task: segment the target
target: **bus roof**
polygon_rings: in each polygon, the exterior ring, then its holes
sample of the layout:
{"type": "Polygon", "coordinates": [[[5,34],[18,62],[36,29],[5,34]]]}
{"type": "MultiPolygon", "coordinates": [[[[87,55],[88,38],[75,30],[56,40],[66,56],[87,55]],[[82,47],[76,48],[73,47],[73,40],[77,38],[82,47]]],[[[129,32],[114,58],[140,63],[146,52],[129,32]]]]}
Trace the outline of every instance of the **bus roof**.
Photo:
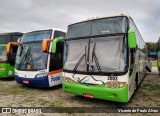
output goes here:
{"type": "Polygon", "coordinates": [[[127,15],[122,14],[118,15],[108,16],[99,17],[95,17],[89,18],[86,20],[84,20],[77,22],[69,24],[71,25],[83,22],[88,21],[92,21],[93,20],[106,18],[117,17],[122,16],[130,18],[129,17],[131,16],[127,15]]]}
{"type": "Polygon", "coordinates": [[[46,28],[44,29],[40,29],[32,31],[27,32],[27,33],[40,31],[49,30],[55,31],[55,30],[59,31],[66,32],[65,30],[57,28],[46,28]]]}
{"type": "Polygon", "coordinates": [[[7,33],[0,33],[0,36],[9,35],[16,35],[14,34],[18,35],[16,34],[22,35],[24,33],[18,32],[9,32],[7,33]]]}

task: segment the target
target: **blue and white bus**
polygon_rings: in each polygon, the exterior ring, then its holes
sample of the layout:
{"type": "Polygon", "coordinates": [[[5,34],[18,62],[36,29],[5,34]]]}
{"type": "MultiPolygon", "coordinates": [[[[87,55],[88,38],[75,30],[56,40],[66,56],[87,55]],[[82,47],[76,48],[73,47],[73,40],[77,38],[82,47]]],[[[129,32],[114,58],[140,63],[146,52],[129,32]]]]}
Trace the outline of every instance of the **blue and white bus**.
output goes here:
{"type": "Polygon", "coordinates": [[[50,29],[33,31],[28,33],[25,33],[22,37],[19,44],[17,53],[16,57],[15,68],[15,78],[17,82],[17,83],[22,84],[27,86],[40,87],[50,87],[61,84],[62,71],[63,63],[63,51],[64,43],[63,41],[66,34],[64,30],[53,28],[55,29],[50,29]]]}

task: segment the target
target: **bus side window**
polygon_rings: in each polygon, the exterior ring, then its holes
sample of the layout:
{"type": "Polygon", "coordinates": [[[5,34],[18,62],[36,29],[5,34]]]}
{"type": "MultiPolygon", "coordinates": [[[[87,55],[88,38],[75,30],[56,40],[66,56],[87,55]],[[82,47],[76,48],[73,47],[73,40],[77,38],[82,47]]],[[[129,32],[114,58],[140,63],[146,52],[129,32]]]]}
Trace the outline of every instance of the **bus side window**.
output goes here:
{"type": "Polygon", "coordinates": [[[53,38],[64,37],[65,37],[66,33],[65,32],[57,31],[55,29],[54,36],[53,38]]]}
{"type": "Polygon", "coordinates": [[[56,48],[57,46],[56,53],[52,54],[51,53],[50,60],[50,64],[49,71],[51,71],[58,70],[63,68],[63,52],[64,42],[58,42],[56,48]]]}

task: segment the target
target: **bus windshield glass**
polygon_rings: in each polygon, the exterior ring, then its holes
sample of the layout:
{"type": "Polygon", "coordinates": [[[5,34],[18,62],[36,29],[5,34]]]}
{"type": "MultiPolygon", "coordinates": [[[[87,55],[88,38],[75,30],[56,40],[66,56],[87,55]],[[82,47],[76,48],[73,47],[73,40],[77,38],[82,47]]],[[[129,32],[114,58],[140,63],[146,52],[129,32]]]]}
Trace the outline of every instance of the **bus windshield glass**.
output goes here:
{"type": "Polygon", "coordinates": [[[127,69],[127,33],[127,29],[128,25],[126,17],[116,17],[112,18],[100,19],[89,22],[85,22],[74,24],[68,27],[67,37],[66,41],[65,50],[65,56],[66,62],[64,66],[64,71],[68,71],[90,73],[111,73],[118,72],[116,73],[125,72],[127,69]],[[93,25],[92,26],[91,25],[89,29],[89,24],[93,25]],[[83,23],[87,23],[86,25],[83,23]],[[91,32],[87,31],[90,30],[91,32]]]}
{"type": "Polygon", "coordinates": [[[28,33],[28,34],[23,36],[22,41],[23,42],[19,45],[16,58],[16,63],[15,68],[19,70],[31,70],[35,71],[45,69],[47,68],[48,53],[45,53],[41,51],[42,43],[43,42],[39,40],[42,40],[46,38],[50,38],[51,36],[51,31],[46,31],[44,32],[34,32],[28,33]]]}
{"type": "Polygon", "coordinates": [[[22,36],[21,42],[28,42],[41,40],[50,38],[51,36],[51,30],[43,30],[45,31],[40,31],[27,33],[22,36]]]}
{"type": "Polygon", "coordinates": [[[127,26],[128,21],[127,17],[121,16],[117,17],[114,17],[98,19],[82,22],[70,25],[68,28],[67,35],[66,39],[73,38],[82,37],[98,35],[110,34],[121,33],[127,33],[127,28],[128,24],[127,26]]]}
{"type": "Polygon", "coordinates": [[[41,42],[39,43],[35,43],[25,44],[21,44],[18,49],[17,53],[16,62],[16,69],[23,70],[36,70],[34,71],[39,70],[46,69],[47,63],[48,54],[47,53],[43,53],[41,50],[42,43],[41,42]]]}

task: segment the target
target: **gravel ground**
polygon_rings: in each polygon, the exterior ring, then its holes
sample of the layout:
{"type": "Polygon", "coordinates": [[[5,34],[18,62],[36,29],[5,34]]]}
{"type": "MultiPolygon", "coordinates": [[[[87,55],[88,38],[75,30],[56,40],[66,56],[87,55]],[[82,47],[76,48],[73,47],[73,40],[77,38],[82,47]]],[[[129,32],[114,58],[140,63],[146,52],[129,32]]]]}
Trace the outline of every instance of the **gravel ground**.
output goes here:
{"type": "MultiPolygon", "coordinates": [[[[142,82],[139,88],[132,98],[130,100],[128,103],[120,103],[108,101],[97,99],[90,99],[70,94],[64,93],[61,88],[61,84],[60,86],[53,87],[49,89],[31,88],[20,85],[16,83],[14,79],[1,79],[0,82],[0,107],[104,107],[122,107],[137,107],[135,106],[141,107],[145,107],[152,106],[154,107],[159,106],[160,108],[160,77],[157,72],[156,68],[152,68],[153,73],[148,73],[142,82]]],[[[84,114],[87,115],[93,115],[91,114],[84,114]]],[[[61,114],[56,114],[59,115],[63,115],[61,114]]],[[[69,115],[67,114],[62,114],[65,115],[69,115]]],[[[46,115],[50,115],[52,114],[48,114],[46,115]]],[[[100,115],[104,115],[106,114],[102,114],[100,115]]],[[[40,115],[43,116],[43,115],[44,114],[40,115]]],[[[93,114],[96,115],[98,114],[93,114]]]]}

